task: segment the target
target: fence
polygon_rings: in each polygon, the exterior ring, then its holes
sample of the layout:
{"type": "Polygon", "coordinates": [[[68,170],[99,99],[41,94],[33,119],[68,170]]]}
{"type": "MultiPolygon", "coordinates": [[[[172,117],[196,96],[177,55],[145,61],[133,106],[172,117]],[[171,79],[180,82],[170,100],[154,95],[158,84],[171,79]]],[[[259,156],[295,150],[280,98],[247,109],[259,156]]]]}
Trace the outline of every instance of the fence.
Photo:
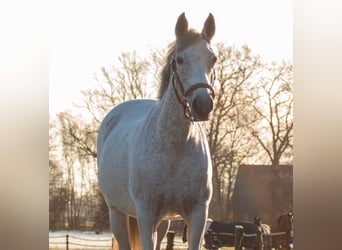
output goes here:
{"type": "MultiPolygon", "coordinates": [[[[211,250],[217,250],[222,247],[234,247],[235,250],[239,250],[245,248],[257,250],[270,250],[274,248],[278,249],[279,243],[279,238],[276,237],[281,237],[283,241],[281,244],[281,249],[288,250],[293,249],[293,244],[291,240],[291,232],[263,233],[259,230],[253,234],[248,234],[244,232],[244,227],[236,224],[234,233],[218,233],[208,230],[205,237],[206,238],[204,248],[211,250]],[[234,239],[232,243],[230,244],[226,242],[221,242],[217,238],[219,236],[228,236],[234,239]],[[254,240],[253,245],[247,244],[244,241],[249,238],[249,239],[253,238],[254,240]],[[217,244],[219,242],[221,243],[217,244]]],[[[166,250],[173,250],[174,243],[173,245],[174,232],[168,232],[167,237],[167,246],[166,250]]]]}
{"type": "Polygon", "coordinates": [[[70,247],[75,248],[80,248],[85,249],[83,248],[109,249],[113,249],[114,243],[115,245],[115,241],[114,237],[105,239],[92,239],[80,237],[73,236],[68,234],[64,235],[58,236],[49,236],[49,248],[50,250],[50,245],[56,246],[61,246],[61,248],[66,248],[64,249],[69,250],[70,247]],[[64,238],[66,240],[62,241],[60,240],[64,238]]]}
{"type": "MultiPolygon", "coordinates": [[[[118,249],[117,242],[114,237],[103,238],[99,239],[92,239],[81,237],[71,235],[67,233],[62,235],[54,236],[49,236],[49,249],[55,249],[57,245],[59,249],[66,249],[66,250],[78,248],[79,249],[99,249],[103,250],[108,249],[118,249]]],[[[182,242],[182,241],[175,237],[175,233],[171,231],[167,234],[167,238],[166,242],[163,240],[161,248],[169,250],[173,249],[174,245],[178,249],[187,249],[187,244],[182,242]]]]}
{"type": "MultiPolygon", "coordinates": [[[[245,234],[243,226],[235,226],[235,233],[216,233],[208,231],[209,238],[210,240],[214,239],[216,235],[228,235],[234,237],[234,243],[233,247],[237,250],[242,249],[243,245],[243,239],[250,238],[255,238],[255,244],[254,249],[259,250],[267,250],[273,248],[272,243],[266,239],[272,240],[272,238],[281,236],[282,237],[286,237],[286,240],[289,244],[289,236],[286,232],[272,233],[262,233],[259,231],[254,234],[245,234]]],[[[65,246],[65,250],[69,250],[70,247],[77,248],[85,248],[92,249],[90,248],[103,249],[117,249],[117,243],[114,237],[102,239],[92,239],[80,237],[73,236],[66,234],[67,235],[55,236],[49,236],[49,245],[58,245],[65,246]],[[50,239],[55,239],[58,241],[50,241],[50,239]],[[65,238],[65,241],[61,241],[61,239],[65,238]]],[[[187,249],[187,245],[180,241],[175,239],[175,232],[169,231],[167,234],[167,240],[166,245],[162,246],[162,249],[173,250],[175,245],[178,249],[187,249]]],[[[207,244],[204,248],[211,249],[217,249],[221,247],[230,247],[224,244],[217,246],[212,242],[206,242],[207,244]]],[[[285,249],[293,249],[293,245],[291,244],[282,247],[285,249]]]]}

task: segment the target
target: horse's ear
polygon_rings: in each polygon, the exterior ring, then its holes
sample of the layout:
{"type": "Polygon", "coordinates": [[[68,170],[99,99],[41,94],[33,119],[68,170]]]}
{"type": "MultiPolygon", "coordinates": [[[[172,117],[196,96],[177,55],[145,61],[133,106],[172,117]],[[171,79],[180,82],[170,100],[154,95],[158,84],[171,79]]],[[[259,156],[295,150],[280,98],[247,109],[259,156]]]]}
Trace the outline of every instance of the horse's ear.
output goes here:
{"type": "Polygon", "coordinates": [[[215,33],[215,21],[213,15],[210,13],[205,22],[201,33],[206,39],[209,43],[210,42],[215,33]]]}
{"type": "Polygon", "coordinates": [[[175,33],[177,38],[181,37],[184,33],[188,31],[188,22],[185,16],[185,15],[184,11],[178,18],[175,29],[175,33]]]}

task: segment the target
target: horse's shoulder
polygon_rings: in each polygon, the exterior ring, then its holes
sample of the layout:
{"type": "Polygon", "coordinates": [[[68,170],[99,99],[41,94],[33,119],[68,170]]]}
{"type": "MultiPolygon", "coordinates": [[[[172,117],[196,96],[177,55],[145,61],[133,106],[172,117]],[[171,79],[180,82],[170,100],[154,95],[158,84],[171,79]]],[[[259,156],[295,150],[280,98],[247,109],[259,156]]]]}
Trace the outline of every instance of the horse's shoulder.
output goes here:
{"type": "Polygon", "coordinates": [[[101,124],[99,132],[99,137],[100,135],[99,141],[103,143],[111,132],[117,127],[120,126],[126,127],[144,118],[151,109],[155,106],[156,102],[155,100],[147,99],[138,99],[136,100],[132,100],[124,102],[116,106],[106,115],[101,124]]]}

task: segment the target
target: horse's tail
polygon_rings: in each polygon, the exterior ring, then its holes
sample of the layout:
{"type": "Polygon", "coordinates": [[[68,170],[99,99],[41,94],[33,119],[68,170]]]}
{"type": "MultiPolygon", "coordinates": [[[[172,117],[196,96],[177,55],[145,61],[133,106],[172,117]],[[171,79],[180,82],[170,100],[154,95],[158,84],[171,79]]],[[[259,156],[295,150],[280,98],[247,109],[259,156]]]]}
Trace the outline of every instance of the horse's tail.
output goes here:
{"type": "Polygon", "coordinates": [[[131,248],[134,250],[142,250],[142,245],[137,222],[137,219],[132,217],[129,217],[129,222],[130,236],[130,240],[131,248]]]}
{"type": "Polygon", "coordinates": [[[117,241],[115,237],[113,237],[112,246],[112,250],[119,250],[119,246],[117,241]]]}

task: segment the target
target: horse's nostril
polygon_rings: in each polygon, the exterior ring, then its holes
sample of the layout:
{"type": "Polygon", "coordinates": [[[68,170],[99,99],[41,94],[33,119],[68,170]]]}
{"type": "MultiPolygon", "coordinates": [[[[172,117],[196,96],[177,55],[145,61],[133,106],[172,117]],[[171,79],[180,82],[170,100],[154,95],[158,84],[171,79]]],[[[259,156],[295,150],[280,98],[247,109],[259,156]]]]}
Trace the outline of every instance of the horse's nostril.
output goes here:
{"type": "Polygon", "coordinates": [[[199,103],[198,98],[195,98],[192,105],[193,109],[197,112],[199,112],[200,108],[200,104],[199,103]]]}
{"type": "Polygon", "coordinates": [[[198,96],[193,100],[192,105],[192,107],[193,109],[199,117],[206,118],[207,118],[209,114],[213,109],[213,102],[211,98],[205,98],[202,96],[198,96]]]}
{"type": "Polygon", "coordinates": [[[192,106],[194,110],[198,115],[202,116],[206,114],[207,113],[206,108],[205,109],[206,103],[200,98],[195,98],[193,101],[193,102],[192,106]]]}

